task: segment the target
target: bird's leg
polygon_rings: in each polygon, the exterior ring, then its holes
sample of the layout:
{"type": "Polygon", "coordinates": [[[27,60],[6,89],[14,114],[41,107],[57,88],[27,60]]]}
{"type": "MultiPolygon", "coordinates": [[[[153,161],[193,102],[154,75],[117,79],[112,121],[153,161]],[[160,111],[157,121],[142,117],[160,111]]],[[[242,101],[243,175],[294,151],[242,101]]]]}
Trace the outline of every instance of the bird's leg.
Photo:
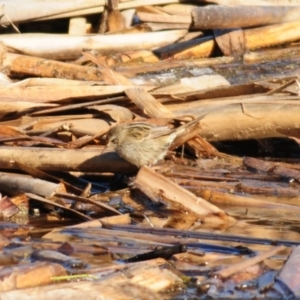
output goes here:
{"type": "Polygon", "coordinates": [[[185,147],[185,144],[182,145],[181,154],[181,159],[183,159],[185,147]]]}

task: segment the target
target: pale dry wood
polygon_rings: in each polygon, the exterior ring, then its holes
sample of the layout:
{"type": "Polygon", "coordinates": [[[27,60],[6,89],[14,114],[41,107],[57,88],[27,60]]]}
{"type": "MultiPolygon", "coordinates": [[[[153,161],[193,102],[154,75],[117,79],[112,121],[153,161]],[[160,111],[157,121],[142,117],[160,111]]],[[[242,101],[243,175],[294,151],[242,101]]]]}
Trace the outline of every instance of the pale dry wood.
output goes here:
{"type": "Polygon", "coordinates": [[[0,202],[1,208],[0,210],[2,215],[5,219],[9,219],[15,215],[16,215],[21,212],[17,205],[15,205],[10,197],[6,196],[2,197],[1,195],[0,202]]]}
{"type": "Polygon", "coordinates": [[[128,109],[124,107],[116,105],[109,104],[107,105],[97,105],[89,106],[88,108],[102,112],[110,116],[114,121],[119,122],[130,121],[134,119],[135,117],[133,113],[128,109]]]}
{"type": "MultiPolygon", "coordinates": [[[[171,228],[173,228],[179,230],[188,230],[197,222],[198,218],[197,216],[191,213],[188,214],[188,215],[184,213],[177,213],[176,216],[172,217],[171,217],[166,221],[162,227],[171,228]]],[[[154,218],[150,218],[151,222],[155,227],[158,227],[156,223],[153,224],[153,220],[155,223],[155,219],[154,218]]]]}
{"type": "Polygon", "coordinates": [[[146,23],[142,24],[153,31],[168,30],[175,29],[188,29],[190,28],[190,24],[186,23],[164,23],[160,22],[158,23],[150,22],[148,22],[146,23]]]}
{"type": "Polygon", "coordinates": [[[49,133],[54,132],[61,130],[68,131],[78,136],[83,135],[95,135],[100,133],[103,131],[107,131],[109,127],[108,122],[102,119],[95,118],[94,114],[84,114],[80,115],[69,115],[42,117],[34,117],[24,116],[20,118],[2,122],[0,126],[12,126],[16,128],[13,128],[23,134],[26,133],[29,135],[41,135],[45,136],[45,133],[49,133]]]}
{"type": "Polygon", "coordinates": [[[57,104],[43,103],[37,103],[39,104],[29,101],[18,101],[16,98],[16,101],[10,101],[12,100],[6,98],[2,98],[2,102],[0,99],[1,106],[0,107],[0,120],[5,117],[5,116],[10,114],[21,115],[25,115],[38,109],[43,107],[44,108],[55,107],[59,106],[57,104]]]}
{"type": "Polygon", "coordinates": [[[106,153],[105,155],[101,155],[102,149],[96,148],[75,150],[69,149],[41,148],[36,147],[32,148],[27,147],[23,148],[11,147],[4,147],[0,147],[0,167],[6,169],[15,169],[18,167],[14,164],[14,160],[24,164],[28,164],[34,167],[42,170],[61,171],[71,171],[94,172],[131,173],[135,172],[137,168],[122,159],[115,153],[106,153]]]}
{"type": "MultiPolygon", "coordinates": [[[[217,98],[233,97],[238,96],[248,97],[248,95],[255,94],[261,94],[270,91],[269,82],[257,82],[253,83],[245,83],[233,85],[227,85],[200,90],[193,92],[183,93],[177,94],[171,93],[171,97],[170,101],[195,101],[203,99],[203,100],[217,98]]],[[[156,89],[151,92],[154,96],[156,93],[156,89]]]]}
{"type": "MultiPolygon", "coordinates": [[[[122,10],[125,9],[133,8],[142,6],[153,5],[160,5],[172,3],[177,3],[180,1],[178,0],[138,0],[128,1],[124,0],[126,1],[121,1],[118,6],[118,9],[122,10]]],[[[66,18],[70,17],[86,15],[91,14],[97,14],[103,11],[103,7],[100,2],[100,6],[93,7],[74,11],[70,11],[66,13],[62,13],[52,16],[40,18],[37,20],[42,20],[60,18],[66,18]]]]}
{"type": "Polygon", "coordinates": [[[157,259],[152,261],[134,264],[119,264],[115,266],[116,272],[108,272],[103,269],[103,276],[99,269],[99,276],[96,272],[93,276],[94,281],[86,282],[77,282],[74,286],[74,282],[66,283],[59,283],[55,285],[50,285],[42,287],[30,288],[12,291],[0,294],[2,300],[8,300],[17,299],[20,297],[25,300],[35,300],[40,299],[42,294],[43,299],[47,300],[54,299],[79,300],[83,298],[87,300],[101,299],[120,300],[146,300],[150,299],[157,300],[161,299],[157,292],[165,292],[176,287],[183,286],[183,281],[176,275],[167,268],[160,268],[159,265],[163,265],[167,262],[161,259],[157,259]],[[121,271],[125,266],[127,267],[125,271],[121,271]],[[96,277],[102,277],[101,281],[96,277]]]}
{"type": "Polygon", "coordinates": [[[0,73],[0,86],[9,86],[14,83],[13,82],[6,74],[5,74],[1,72],[0,73]]]}
{"type": "Polygon", "coordinates": [[[289,22],[280,24],[265,26],[253,29],[244,30],[245,41],[245,45],[247,50],[255,49],[259,48],[288,43],[299,40],[300,38],[300,21],[295,21],[293,22],[289,22]]]}
{"type": "Polygon", "coordinates": [[[192,9],[193,27],[200,29],[222,29],[227,28],[250,27],[270,24],[299,21],[300,7],[294,7],[278,6],[274,7],[256,6],[231,6],[209,5],[211,6],[199,7],[192,9]]]}
{"type": "Polygon", "coordinates": [[[124,18],[125,22],[125,28],[130,28],[132,24],[132,23],[136,10],[132,8],[128,8],[130,9],[125,9],[121,12],[124,18]]]}
{"type": "Polygon", "coordinates": [[[263,172],[266,172],[272,174],[279,175],[284,178],[293,179],[300,181],[300,170],[292,164],[287,164],[289,163],[282,164],[279,162],[272,162],[264,161],[262,160],[249,157],[245,157],[247,158],[244,158],[243,163],[247,166],[263,172]]]}
{"type": "MultiPolygon", "coordinates": [[[[76,102],[81,101],[85,98],[90,98],[108,96],[113,96],[122,93],[126,87],[118,86],[87,86],[73,85],[67,86],[67,81],[65,86],[56,85],[54,86],[49,85],[43,86],[38,86],[20,87],[18,86],[0,87],[0,101],[3,106],[0,110],[1,111],[5,112],[5,107],[8,107],[8,112],[17,111],[23,109],[28,109],[32,107],[57,107],[57,104],[49,104],[52,102],[58,102],[71,99],[75,99],[76,102]],[[22,103],[13,103],[17,101],[22,103]]],[[[98,100],[99,101],[90,101],[81,105],[86,106],[99,104],[102,102],[98,100]]]]}
{"type": "Polygon", "coordinates": [[[170,118],[174,116],[167,108],[155,99],[152,95],[147,92],[146,92],[144,88],[132,87],[132,88],[125,90],[126,95],[141,109],[143,113],[153,118],[166,117],[170,118]]]}
{"type": "MultiPolygon", "coordinates": [[[[14,59],[10,62],[10,71],[19,74],[23,74],[44,77],[52,77],[77,80],[82,80],[101,81],[102,79],[101,74],[97,68],[85,66],[76,65],[72,63],[67,63],[58,61],[23,55],[19,55],[14,59]]],[[[4,65],[5,65],[5,60],[3,61],[4,65]]]]}
{"type": "Polygon", "coordinates": [[[175,16],[158,14],[153,13],[139,12],[138,11],[137,15],[141,21],[146,22],[153,22],[172,23],[179,23],[190,24],[192,23],[192,19],[191,16],[185,16],[179,15],[175,16]]]}
{"type": "Polygon", "coordinates": [[[231,206],[235,206],[253,208],[264,208],[277,210],[288,211],[288,210],[292,211],[296,211],[296,210],[300,211],[300,206],[276,203],[270,201],[266,201],[246,196],[241,196],[233,194],[209,190],[201,190],[197,192],[201,197],[214,204],[223,206],[226,205],[231,206]]]}
{"type": "Polygon", "coordinates": [[[52,175],[46,173],[40,170],[33,168],[27,164],[22,164],[16,161],[15,160],[16,165],[20,168],[19,169],[23,171],[27,174],[35,178],[36,178],[50,182],[53,182],[58,184],[60,183],[66,188],[63,190],[68,190],[68,192],[79,193],[79,194],[82,193],[82,190],[73,185],[72,185],[69,183],[52,175]]]}
{"type": "MultiPolygon", "coordinates": [[[[255,91],[259,92],[264,90],[264,88],[260,89],[259,88],[251,90],[251,82],[250,85],[248,95],[243,95],[242,91],[247,89],[247,84],[242,84],[240,90],[238,86],[232,86],[232,91],[230,87],[222,86],[216,94],[222,94],[222,90],[229,90],[229,94],[228,97],[214,97],[208,98],[207,96],[212,94],[210,89],[200,91],[197,93],[190,93],[176,96],[176,94],[172,95],[173,99],[185,100],[185,96],[189,102],[187,103],[169,104],[165,105],[172,110],[178,109],[184,104],[186,105],[186,109],[195,109],[200,106],[205,107],[210,107],[214,106],[216,108],[222,106],[226,107],[226,106],[239,104],[240,105],[246,105],[242,108],[246,110],[247,106],[253,104],[259,104],[272,105],[279,104],[283,106],[286,105],[295,105],[297,108],[300,96],[296,95],[291,95],[287,93],[268,94],[268,92],[264,93],[255,93],[255,91]],[[234,89],[237,88],[237,95],[234,95],[234,89]],[[198,100],[198,93],[199,95],[200,100],[198,100]]],[[[263,82],[262,85],[266,85],[263,82]]],[[[245,110],[245,115],[247,112],[245,110]]]]}
{"type": "MultiPolygon", "coordinates": [[[[115,271],[127,269],[127,267],[132,267],[136,266],[139,267],[145,265],[145,262],[143,261],[141,262],[136,262],[130,263],[132,262],[128,262],[125,264],[117,264],[97,267],[93,269],[91,273],[100,273],[98,274],[104,273],[104,275],[106,275],[108,270],[110,273],[111,271],[115,272],[115,271]]],[[[162,268],[166,265],[167,261],[165,259],[161,258],[156,258],[154,259],[150,259],[146,261],[147,266],[152,267],[150,266],[157,267],[162,267],[162,268]]]]}
{"type": "Polygon", "coordinates": [[[165,32],[150,32],[126,35],[126,39],[123,35],[97,35],[75,36],[64,34],[25,34],[21,35],[11,34],[0,35],[1,40],[7,48],[11,48],[24,54],[29,55],[52,59],[75,59],[79,57],[83,49],[91,49],[101,51],[101,53],[108,53],[112,51],[119,51],[142,50],[166,46],[166,45],[171,44],[182,38],[187,32],[186,30],[173,30],[165,32]]]}
{"type": "Polygon", "coordinates": [[[8,275],[4,276],[4,278],[1,278],[0,289],[0,294],[6,294],[7,291],[20,289],[24,288],[28,288],[34,286],[38,286],[52,283],[52,276],[63,276],[67,275],[65,268],[60,265],[55,263],[36,262],[34,263],[26,264],[22,264],[18,266],[6,267],[6,270],[2,268],[2,272],[6,271],[8,275]]]}
{"type": "MultiPolygon", "coordinates": [[[[135,63],[140,65],[142,62],[151,63],[159,62],[159,59],[152,51],[148,50],[136,50],[138,51],[121,52],[123,53],[116,54],[113,56],[107,55],[109,56],[105,56],[105,60],[106,62],[109,66],[114,65],[118,65],[123,63],[126,65],[130,65],[135,63]]],[[[127,74],[130,73],[131,72],[127,72],[127,74]]]]}
{"type": "Polygon", "coordinates": [[[234,62],[234,57],[217,57],[215,58],[196,58],[192,60],[186,60],[174,61],[170,60],[160,61],[151,64],[147,63],[137,63],[125,64],[121,63],[116,65],[114,69],[118,72],[125,73],[129,72],[132,74],[139,74],[143,69],[143,72],[155,72],[164,71],[172,68],[185,67],[206,67],[227,64],[234,62]]]}
{"type": "Polygon", "coordinates": [[[190,40],[185,42],[182,42],[165,47],[154,52],[156,52],[163,59],[169,59],[182,60],[198,58],[205,57],[209,57],[212,53],[216,44],[212,37],[202,37],[202,38],[190,40]]]}
{"type": "MultiPolygon", "coordinates": [[[[159,292],[167,291],[176,286],[178,287],[183,285],[182,279],[169,270],[165,268],[161,268],[152,266],[150,266],[145,263],[144,265],[138,265],[128,268],[127,270],[130,274],[129,282],[143,286],[148,288],[152,291],[159,292]]],[[[116,272],[110,279],[115,283],[121,284],[125,280],[123,272],[116,272]]]]}
{"type": "Polygon", "coordinates": [[[154,200],[155,199],[161,198],[172,205],[176,204],[181,206],[184,210],[190,211],[197,215],[201,219],[207,221],[214,215],[213,222],[226,223],[234,223],[235,219],[227,215],[220,209],[201,198],[197,197],[196,196],[165,177],[157,173],[151,169],[147,167],[143,166],[139,171],[135,180],[135,184],[147,195],[154,200]]]}
{"type": "MultiPolygon", "coordinates": [[[[99,219],[94,219],[96,220],[93,220],[81,223],[75,224],[77,225],[66,226],[66,228],[81,228],[98,227],[98,228],[103,226],[99,219]]],[[[51,234],[60,231],[60,229],[54,229],[49,233],[48,233],[42,237],[45,239],[49,239],[52,240],[51,234]]],[[[111,218],[118,218],[127,215],[119,215],[117,216],[112,216],[111,218]]],[[[109,218],[111,217],[107,217],[109,218]]]]}
{"type": "Polygon", "coordinates": [[[244,271],[245,269],[258,263],[272,256],[273,256],[286,249],[286,247],[284,246],[277,246],[270,250],[259,254],[256,256],[251,258],[247,258],[247,259],[241,262],[216,272],[215,271],[215,275],[219,276],[222,278],[226,278],[238,272],[244,271]]]}
{"type": "Polygon", "coordinates": [[[269,49],[261,50],[254,52],[252,51],[244,54],[243,59],[244,62],[249,64],[256,63],[262,63],[267,61],[280,60],[291,59],[289,60],[295,59],[299,59],[300,57],[300,47],[298,46],[293,46],[295,47],[276,49],[269,49]]]}
{"type": "MultiPolygon", "coordinates": [[[[83,241],[90,241],[91,238],[99,240],[103,239],[108,242],[116,242],[121,244],[125,243],[129,243],[141,246],[154,247],[173,246],[171,245],[182,242],[179,238],[175,238],[171,236],[163,236],[155,235],[147,233],[140,233],[128,232],[124,230],[113,230],[97,227],[92,226],[89,228],[77,228],[72,227],[69,231],[77,235],[81,235],[83,241]],[[83,236],[80,234],[83,233],[83,236]]],[[[46,239],[51,239],[57,241],[65,241],[66,239],[65,235],[70,235],[65,233],[60,229],[55,229],[48,233],[42,237],[46,239]]],[[[102,222],[106,227],[109,223],[102,222]]],[[[112,266],[113,269],[117,269],[117,267],[112,266]]],[[[183,244],[185,241],[182,241],[183,244]]]]}
{"type": "Polygon", "coordinates": [[[102,225],[103,221],[106,224],[113,224],[111,225],[118,224],[131,224],[132,221],[130,215],[128,214],[121,214],[121,215],[106,217],[100,218],[99,221],[102,225]]]}
{"type": "Polygon", "coordinates": [[[211,101],[205,100],[195,101],[188,103],[169,105],[164,106],[177,115],[192,115],[196,116],[200,113],[208,113],[206,117],[201,123],[202,126],[198,133],[208,141],[233,140],[237,140],[256,139],[274,137],[281,137],[285,135],[277,131],[277,128],[288,129],[300,126],[299,114],[300,112],[300,106],[298,103],[299,96],[291,96],[259,95],[249,96],[243,96],[231,97],[232,100],[223,99],[223,100],[214,99],[211,101]]]}
{"type": "Polygon", "coordinates": [[[215,38],[218,45],[223,54],[227,56],[242,57],[245,51],[245,48],[244,33],[241,29],[237,28],[233,28],[235,29],[227,29],[223,30],[215,29],[214,32],[215,38]]]}
{"type": "MultiPolygon", "coordinates": [[[[99,81],[88,81],[76,80],[57,78],[43,78],[31,77],[33,78],[28,77],[28,78],[13,83],[8,86],[12,87],[16,87],[21,88],[42,86],[42,87],[46,86],[50,86],[50,90],[51,89],[56,86],[60,86],[61,88],[71,86],[75,87],[78,86],[84,87],[85,86],[96,86],[101,87],[99,85],[99,81]]],[[[111,87],[107,86],[102,86],[102,88],[106,89],[111,87]]],[[[114,86],[114,90],[118,87],[114,86]]],[[[108,92],[109,95],[112,92],[108,92]]]]}
{"type": "Polygon", "coordinates": [[[87,23],[87,19],[83,17],[79,17],[77,18],[71,18],[69,22],[69,26],[68,33],[71,35],[83,35],[87,33],[87,28],[88,24],[87,23]]]}
{"type": "Polygon", "coordinates": [[[147,13],[156,14],[167,16],[168,14],[162,11],[159,6],[155,6],[146,5],[139,7],[136,8],[136,12],[138,13],[142,12],[143,13],[147,13]]]}
{"type": "Polygon", "coordinates": [[[183,42],[191,40],[202,37],[204,36],[204,32],[202,31],[191,31],[193,32],[189,32],[179,41],[182,42],[183,42]]]}
{"type": "Polygon", "coordinates": [[[14,194],[18,194],[22,192],[26,192],[35,193],[42,196],[48,197],[59,191],[65,191],[65,187],[61,184],[58,184],[43,180],[39,179],[33,178],[31,176],[19,174],[0,172],[0,189],[4,192],[8,193],[10,195],[14,194]]]}
{"type": "Polygon", "coordinates": [[[1,13],[3,16],[0,21],[0,24],[6,24],[11,22],[16,23],[23,21],[27,21],[35,19],[67,12],[85,9],[91,7],[95,7],[101,5],[103,6],[105,2],[104,0],[96,1],[98,0],[80,0],[75,3],[71,0],[62,1],[58,1],[54,0],[45,2],[36,0],[1,0],[1,13]]]}
{"type": "Polygon", "coordinates": [[[268,90],[267,95],[273,95],[277,93],[279,93],[283,91],[290,92],[288,93],[299,95],[298,91],[299,91],[299,89],[297,85],[297,80],[294,78],[292,78],[292,79],[280,84],[276,83],[275,83],[273,87],[269,92],[268,90]],[[298,90],[296,92],[295,88],[297,87],[298,90]]]}
{"type": "Polygon", "coordinates": [[[152,117],[172,117],[172,113],[167,109],[143,88],[132,87],[132,83],[123,75],[112,70],[106,64],[99,61],[93,56],[85,51],[84,55],[98,65],[103,68],[102,72],[103,78],[106,83],[113,84],[124,85],[129,87],[124,92],[138,107],[142,109],[144,113],[152,117]],[[137,100],[141,101],[143,99],[145,105],[141,105],[137,100]],[[146,104],[146,110],[144,108],[146,104]]]}
{"type": "Polygon", "coordinates": [[[213,74],[211,75],[204,75],[192,77],[184,77],[182,78],[178,81],[176,83],[161,87],[157,88],[153,91],[156,94],[172,94],[175,90],[176,92],[177,93],[187,93],[189,92],[203,90],[211,88],[220,88],[220,86],[230,86],[230,83],[222,76],[217,74],[213,74]]]}
{"type": "MultiPolygon", "coordinates": [[[[72,300],[83,300],[81,299],[90,300],[100,299],[107,300],[148,300],[146,299],[161,300],[160,296],[146,288],[143,288],[137,285],[130,284],[128,281],[121,284],[107,283],[104,282],[100,283],[98,281],[90,282],[81,281],[76,283],[72,282],[63,284],[56,284],[51,286],[36,287],[2,293],[0,295],[3,300],[13,300],[21,298],[25,300],[38,300],[42,298],[45,300],[59,299],[72,300]]],[[[88,275],[86,279],[90,279],[88,275]]]]}
{"type": "Polygon", "coordinates": [[[191,16],[192,9],[199,7],[197,4],[190,4],[180,3],[176,3],[174,4],[168,4],[158,8],[160,9],[160,10],[171,15],[176,15],[191,16]]]}

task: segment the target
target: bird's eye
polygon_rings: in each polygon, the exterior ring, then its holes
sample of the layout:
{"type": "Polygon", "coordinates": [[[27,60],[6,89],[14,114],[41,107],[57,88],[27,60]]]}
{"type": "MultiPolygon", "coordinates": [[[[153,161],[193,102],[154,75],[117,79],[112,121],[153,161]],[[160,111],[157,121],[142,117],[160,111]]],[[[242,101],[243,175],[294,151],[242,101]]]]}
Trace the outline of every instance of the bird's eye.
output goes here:
{"type": "Polygon", "coordinates": [[[118,143],[118,139],[115,137],[111,139],[110,142],[116,144],[118,143]]]}

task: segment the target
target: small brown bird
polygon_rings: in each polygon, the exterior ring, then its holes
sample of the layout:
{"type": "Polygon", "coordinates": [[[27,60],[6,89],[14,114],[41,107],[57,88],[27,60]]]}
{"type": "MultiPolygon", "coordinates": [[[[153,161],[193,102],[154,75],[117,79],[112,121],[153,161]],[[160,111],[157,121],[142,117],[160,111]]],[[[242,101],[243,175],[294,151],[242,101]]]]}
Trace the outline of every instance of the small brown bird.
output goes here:
{"type": "Polygon", "coordinates": [[[186,129],[194,126],[198,126],[199,121],[204,117],[203,115],[177,128],[172,129],[167,126],[160,126],[139,122],[141,123],[120,124],[113,127],[107,132],[107,140],[108,142],[106,148],[115,150],[120,156],[129,162],[139,167],[143,165],[151,165],[164,158],[169,148],[178,135],[182,134],[186,129]]]}

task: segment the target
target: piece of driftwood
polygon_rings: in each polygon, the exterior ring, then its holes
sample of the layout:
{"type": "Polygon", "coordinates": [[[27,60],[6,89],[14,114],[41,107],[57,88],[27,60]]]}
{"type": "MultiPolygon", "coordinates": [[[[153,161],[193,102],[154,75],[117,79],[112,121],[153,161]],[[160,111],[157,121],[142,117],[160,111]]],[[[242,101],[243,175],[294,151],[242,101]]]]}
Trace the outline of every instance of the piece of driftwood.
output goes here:
{"type": "MultiPolygon", "coordinates": [[[[75,286],[73,282],[56,284],[55,287],[50,285],[48,286],[36,288],[30,288],[19,290],[3,293],[1,293],[4,300],[14,299],[19,297],[25,293],[26,297],[23,299],[30,300],[40,299],[40,295],[43,294],[45,299],[52,299],[58,297],[64,297],[68,296],[68,299],[82,299],[83,296],[86,299],[93,299],[101,297],[104,299],[120,300],[125,299],[131,300],[138,299],[143,299],[146,295],[152,299],[160,299],[157,293],[165,291],[176,286],[183,286],[182,280],[179,277],[169,270],[155,266],[147,266],[144,262],[143,266],[134,266],[127,269],[124,277],[124,272],[116,272],[111,275],[109,279],[94,280],[93,282],[77,282],[75,286]]],[[[96,273],[91,277],[93,278],[97,277],[96,273]]]]}
{"type": "Polygon", "coordinates": [[[62,184],[57,184],[38,179],[30,177],[32,176],[9,173],[0,172],[0,176],[1,180],[0,181],[0,187],[1,191],[4,191],[9,194],[12,195],[18,194],[22,192],[27,192],[36,193],[42,196],[49,196],[53,195],[57,191],[65,191],[65,190],[62,184]]]}
{"type": "Polygon", "coordinates": [[[216,272],[215,274],[223,278],[224,278],[228,277],[237,272],[245,270],[246,268],[250,266],[258,263],[270,257],[271,256],[278,254],[278,252],[285,250],[287,248],[284,246],[278,246],[264,253],[260,253],[260,254],[254,257],[250,258],[248,258],[242,262],[224,269],[216,272]]]}
{"type": "Polygon", "coordinates": [[[191,16],[175,16],[164,14],[158,14],[142,12],[138,12],[137,15],[141,21],[146,22],[157,22],[172,23],[176,23],[191,24],[192,20],[191,16]]]}
{"type": "Polygon", "coordinates": [[[27,164],[38,169],[45,170],[69,171],[98,172],[132,173],[136,171],[136,167],[121,158],[115,153],[108,153],[101,155],[102,149],[86,149],[74,150],[66,149],[44,148],[36,148],[38,147],[30,148],[0,147],[0,167],[3,169],[15,169],[18,167],[14,163],[14,157],[19,163],[27,164]],[[40,159],[36,159],[37,156],[40,159]]]}
{"type": "Polygon", "coordinates": [[[191,16],[191,13],[192,9],[196,8],[199,6],[195,4],[183,3],[174,3],[172,4],[167,4],[161,7],[159,7],[160,11],[172,15],[191,16]]]}
{"type": "Polygon", "coordinates": [[[163,201],[170,202],[171,205],[175,203],[181,207],[196,214],[200,218],[207,222],[210,222],[209,219],[213,222],[217,222],[234,223],[235,221],[233,218],[227,215],[221,210],[215,206],[197,197],[191,193],[183,189],[174,183],[163,176],[146,167],[142,167],[139,172],[135,180],[135,184],[146,194],[152,199],[157,201],[161,198],[163,201]]]}
{"type": "Polygon", "coordinates": [[[95,6],[101,5],[103,6],[105,2],[101,0],[102,1],[98,2],[94,0],[83,1],[79,1],[75,4],[71,1],[67,1],[56,3],[58,5],[53,5],[53,2],[51,1],[47,3],[42,3],[38,1],[34,0],[26,0],[21,2],[19,1],[9,2],[11,1],[5,1],[5,5],[2,9],[2,13],[4,17],[1,21],[1,24],[5,24],[13,22],[19,22],[27,20],[32,20],[47,16],[54,15],[67,12],[71,10],[79,10],[84,9],[95,6]],[[22,8],[16,4],[18,3],[22,4],[22,8]]]}
{"type": "Polygon", "coordinates": [[[275,174],[280,176],[284,178],[287,178],[291,180],[295,179],[299,181],[300,181],[300,170],[294,168],[292,164],[288,165],[289,164],[281,165],[280,163],[270,162],[261,161],[261,160],[253,158],[245,158],[244,160],[244,164],[249,167],[254,168],[260,171],[267,172],[271,174],[275,174]]]}
{"type": "Polygon", "coordinates": [[[202,126],[199,132],[200,135],[210,141],[216,141],[221,139],[226,140],[238,140],[252,138],[283,137],[283,134],[277,131],[277,128],[290,128],[298,124],[300,125],[298,115],[300,112],[300,107],[293,99],[297,100],[299,96],[271,95],[240,96],[230,98],[230,100],[225,98],[223,99],[204,100],[194,101],[188,104],[184,103],[169,105],[164,106],[177,115],[195,115],[207,112],[207,116],[202,122],[202,126]],[[214,111],[211,107],[215,107],[214,111]]]}
{"type": "Polygon", "coordinates": [[[154,93],[158,95],[168,94],[171,95],[175,92],[173,91],[176,90],[176,93],[192,93],[193,90],[196,91],[212,89],[213,90],[221,87],[230,86],[230,84],[224,77],[219,75],[212,74],[210,75],[206,75],[196,76],[192,78],[185,77],[181,78],[179,82],[178,81],[165,87],[161,87],[154,89],[154,93]]]}
{"type": "Polygon", "coordinates": [[[224,55],[229,56],[242,57],[245,51],[245,48],[244,33],[241,29],[237,28],[233,28],[235,29],[227,29],[223,30],[215,29],[214,32],[216,42],[223,53],[224,55]]]}
{"type": "Polygon", "coordinates": [[[82,190],[73,185],[72,185],[65,181],[56,177],[46,173],[42,171],[32,167],[27,164],[23,164],[16,161],[15,160],[15,164],[23,171],[35,178],[38,178],[47,181],[56,182],[57,184],[62,183],[62,184],[65,188],[66,191],[77,193],[82,193],[82,190]]]}
{"type": "MultiPolygon", "coordinates": [[[[190,24],[186,23],[160,23],[162,22],[156,23],[150,22],[147,22],[143,23],[143,25],[150,29],[151,29],[151,31],[169,30],[176,29],[188,29],[190,28],[190,24]]],[[[185,37],[184,37],[180,40],[185,40],[185,37]]]]}
{"type": "MultiPolygon", "coordinates": [[[[269,0],[246,2],[235,0],[204,1],[190,5],[174,0],[140,0],[78,1],[70,11],[70,1],[57,4],[51,0],[44,6],[34,0],[4,0],[2,9],[0,95],[0,169],[5,176],[0,181],[0,242],[2,249],[0,264],[15,268],[3,267],[3,286],[15,289],[0,294],[0,299],[81,298],[138,299],[185,298],[188,292],[193,298],[231,296],[236,299],[275,298],[280,279],[274,279],[293,246],[299,246],[299,131],[298,20],[282,24],[284,17],[292,18],[292,12],[298,15],[299,1],[291,0],[282,10],[284,0],[269,0]],[[105,147],[107,130],[116,123],[145,123],[174,128],[200,115],[200,122],[183,133],[170,147],[166,159],[153,166],[143,166],[139,170],[105,147]],[[34,271],[33,290],[26,285],[13,285],[21,264],[29,266],[51,259],[59,264],[68,277],[55,278],[46,269],[42,282],[48,286],[38,286],[39,273],[34,271]],[[217,27],[200,32],[193,29],[191,10],[208,10],[207,5],[222,3],[230,7],[213,6],[213,10],[225,12],[225,22],[215,14],[211,19],[217,27]],[[286,245],[286,249],[270,259],[264,254],[275,245],[286,245]],[[267,49],[253,50],[276,45],[278,49],[268,49],[272,60],[267,62],[267,49]],[[181,154],[173,149],[186,142],[181,154]],[[262,12],[257,19],[250,16],[254,11],[262,12]],[[271,283],[263,283],[271,273],[271,283]],[[137,24],[138,17],[146,23],[137,24]],[[250,280],[255,284],[248,289],[250,280]],[[41,32],[36,35],[24,32],[41,32]],[[29,185],[24,178],[31,178],[29,185]],[[40,188],[41,181],[47,188],[40,188]]],[[[288,299],[288,289],[281,290],[282,299],[288,299]]],[[[297,285],[284,283],[296,292],[297,285]]]]}
{"type": "Polygon", "coordinates": [[[44,103],[36,103],[29,101],[22,101],[18,102],[14,101],[10,101],[10,99],[3,99],[3,101],[1,101],[0,118],[1,119],[10,114],[15,114],[15,116],[26,114],[35,111],[37,107],[49,108],[50,107],[57,107],[57,105],[56,104],[44,103]]]}
{"type": "Polygon", "coordinates": [[[52,283],[51,277],[56,276],[63,276],[67,274],[66,270],[61,265],[54,263],[42,263],[38,262],[36,263],[28,264],[11,267],[7,267],[1,270],[1,281],[0,288],[1,294],[10,290],[15,290],[48,284],[52,283]]]}
{"type": "Polygon", "coordinates": [[[258,63],[275,60],[286,59],[292,59],[299,58],[300,56],[300,51],[299,47],[295,46],[291,47],[279,49],[266,49],[254,52],[249,52],[244,54],[243,59],[245,63],[258,63]]]}
{"type": "Polygon", "coordinates": [[[300,206],[289,205],[278,203],[274,203],[270,201],[266,201],[245,196],[234,195],[230,193],[226,193],[222,192],[206,190],[199,190],[197,194],[208,201],[216,205],[227,206],[252,207],[272,209],[277,210],[275,209],[280,209],[281,211],[285,211],[292,210],[290,211],[300,210],[300,206]]]}
{"type": "Polygon", "coordinates": [[[295,21],[293,22],[288,22],[280,24],[270,25],[262,27],[251,29],[247,29],[244,31],[245,39],[245,49],[249,50],[272,46],[282,44],[288,43],[299,40],[300,36],[300,21],[295,21]]]}
{"type": "Polygon", "coordinates": [[[125,65],[123,64],[117,64],[114,69],[118,72],[130,72],[130,74],[136,74],[141,73],[141,68],[145,72],[153,72],[166,71],[170,69],[184,67],[205,67],[228,64],[234,62],[234,57],[213,57],[211,58],[195,58],[191,61],[192,60],[185,60],[175,61],[169,60],[159,61],[156,63],[151,64],[147,63],[134,63],[125,65]]]}
{"type": "Polygon", "coordinates": [[[102,81],[101,74],[97,68],[82,66],[61,62],[29,56],[24,56],[22,55],[17,57],[11,61],[10,68],[11,72],[13,72],[21,74],[25,74],[31,76],[52,77],[77,80],[81,80],[102,81]]]}
{"type": "Polygon", "coordinates": [[[210,57],[213,52],[215,48],[215,43],[212,37],[202,37],[200,38],[182,42],[169,46],[167,46],[154,51],[163,59],[172,59],[181,60],[194,58],[205,57],[210,57]]]}
{"type": "MultiPolygon", "coordinates": [[[[55,15],[54,15],[47,17],[43,17],[36,20],[47,20],[59,18],[67,18],[77,16],[87,15],[91,14],[95,14],[99,13],[103,11],[103,6],[99,5],[101,6],[97,5],[94,7],[72,11],[55,15]]],[[[178,0],[133,0],[129,1],[125,1],[120,3],[119,2],[118,9],[126,9],[138,7],[146,5],[159,5],[171,3],[178,3],[178,0]]]]}
{"type": "Polygon", "coordinates": [[[48,34],[28,34],[20,35],[8,34],[0,36],[1,40],[7,48],[11,48],[24,54],[51,59],[76,59],[85,48],[97,50],[103,53],[109,53],[113,49],[116,51],[122,51],[151,49],[157,47],[161,47],[175,42],[181,38],[186,34],[187,30],[172,30],[174,31],[163,32],[156,32],[132,34],[128,35],[126,39],[123,39],[123,35],[86,35],[81,36],[48,34]]]}
{"type": "Polygon", "coordinates": [[[191,12],[193,20],[193,27],[200,29],[219,29],[243,27],[253,27],[261,25],[289,22],[298,20],[298,16],[300,12],[300,7],[293,7],[279,6],[273,7],[264,6],[259,6],[236,6],[227,6],[215,5],[193,8],[191,12]]]}
{"type": "Polygon", "coordinates": [[[69,30],[68,29],[69,34],[74,35],[82,35],[88,33],[89,30],[90,32],[91,27],[88,23],[87,25],[87,19],[83,17],[77,17],[79,18],[74,18],[70,19],[69,30]]]}
{"type": "Polygon", "coordinates": [[[18,207],[14,204],[10,198],[6,196],[0,198],[0,211],[4,218],[9,218],[18,213],[19,211],[18,207]]]}

